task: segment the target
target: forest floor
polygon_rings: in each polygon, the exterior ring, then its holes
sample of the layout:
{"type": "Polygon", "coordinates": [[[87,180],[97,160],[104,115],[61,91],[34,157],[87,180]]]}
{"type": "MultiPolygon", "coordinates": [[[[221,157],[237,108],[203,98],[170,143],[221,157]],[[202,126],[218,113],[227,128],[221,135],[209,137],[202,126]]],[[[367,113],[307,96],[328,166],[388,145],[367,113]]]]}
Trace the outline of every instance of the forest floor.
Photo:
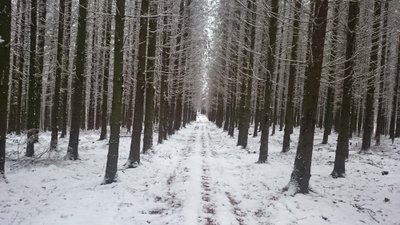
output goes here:
{"type": "Polygon", "coordinates": [[[353,138],[349,159],[347,163],[347,178],[333,179],[330,175],[333,165],[336,135],[330,137],[331,144],[321,145],[322,130],[317,130],[313,158],[311,183],[312,192],[306,195],[300,194],[293,196],[281,191],[288,182],[293,165],[298,134],[298,129],[294,132],[291,152],[284,154],[280,153],[283,132],[279,132],[270,139],[268,164],[256,164],[258,157],[259,138],[249,137],[249,146],[246,150],[236,147],[236,139],[229,137],[203,116],[199,116],[198,120],[179,131],[162,145],[156,145],[152,151],[142,156],[142,164],[136,169],[121,169],[129,153],[130,137],[121,137],[118,178],[119,182],[108,185],[101,185],[104,174],[108,146],[106,141],[98,141],[98,132],[83,132],[80,141],[80,161],[63,161],[68,139],[60,139],[59,152],[47,152],[51,133],[43,133],[40,137],[40,143],[36,146],[38,150],[33,160],[23,156],[25,136],[9,135],[7,141],[8,152],[6,170],[8,183],[0,182],[0,224],[34,224],[59,225],[92,224],[96,225],[125,224],[143,225],[148,224],[170,225],[215,224],[263,225],[272,224],[353,224],[383,224],[387,225],[400,224],[400,143],[393,145],[385,139],[380,147],[374,147],[370,154],[359,155],[360,138],[353,138]]]}

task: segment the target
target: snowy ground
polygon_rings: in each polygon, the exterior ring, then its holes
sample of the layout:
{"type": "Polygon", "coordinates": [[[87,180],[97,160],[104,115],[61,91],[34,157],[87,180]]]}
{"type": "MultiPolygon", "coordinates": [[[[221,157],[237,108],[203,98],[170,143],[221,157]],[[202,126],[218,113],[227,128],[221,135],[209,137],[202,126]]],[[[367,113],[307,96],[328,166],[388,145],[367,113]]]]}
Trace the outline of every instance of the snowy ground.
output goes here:
{"type": "MultiPolygon", "coordinates": [[[[104,176],[107,147],[107,141],[97,141],[99,135],[94,132],[86,132],[81,136],[79,161],[64,161],[61,157],[65,154],[67,139],[61,140],[60,153],[42,154],[48,147],[50,135],[46,133],[41,136],[37,156],[34,161],[23,157],[24,137],[10,136],[7,141],[8,151],[7,171],[8,184],[0,183],[0,224],[32,224],[61,225],[92,224],[96,225],[123,224],[161,224],[183,225],[200,224],[237,224],[241,225],[260,224],[369,224],[400,224],[400,145],[392,146],[386,139],[380,148],[374,148],[371,155],[358,155],[359,139],[355,138],[352,142],[352,149],[347,167],[347,179],[332,179],[329,175],[333,166],[335,144],[320,145],[322,135],[316,134],[311,183],[313,192],[307,195],[290,196],[280,191],[288,182],[294,159],[294,148],[287,154],[280,154],[282,133],[278,132],[270,141],[269,164],[254,164],[258,157],[259,138],[249,137],[249,148],[245,150],[235,147],[236,139],[230,138],[201,115],[198,120],[180,131],[163,144],[155,146],[154,151],[142,157],[142,165],[136,169],[122,170],[118,172],[120,182],[109,185],[100,185],[104,176]],[[382,175],[382,171],[388,171],[388,175],[382,175]]],[[[121,140],[119,166],[125,163],[129,152],[130,138],[124,136],[121,140]]],[[[331,136],[329,140],[335,140],[336,136],[331,136]]],[[[293,139],[297,138],[296,130],[293,139]]]]}

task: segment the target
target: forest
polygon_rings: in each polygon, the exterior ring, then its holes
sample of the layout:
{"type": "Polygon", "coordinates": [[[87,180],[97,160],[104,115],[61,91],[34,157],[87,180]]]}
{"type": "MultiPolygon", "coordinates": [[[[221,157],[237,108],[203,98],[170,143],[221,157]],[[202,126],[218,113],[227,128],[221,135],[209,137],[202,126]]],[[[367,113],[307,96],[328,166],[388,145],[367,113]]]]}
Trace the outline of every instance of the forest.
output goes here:
{"type": "Polygon", "coordinates": [[[90,0],[0,0],[0,224],[231,224],[400,224],[400,47],[400,0],[90,0]]]}

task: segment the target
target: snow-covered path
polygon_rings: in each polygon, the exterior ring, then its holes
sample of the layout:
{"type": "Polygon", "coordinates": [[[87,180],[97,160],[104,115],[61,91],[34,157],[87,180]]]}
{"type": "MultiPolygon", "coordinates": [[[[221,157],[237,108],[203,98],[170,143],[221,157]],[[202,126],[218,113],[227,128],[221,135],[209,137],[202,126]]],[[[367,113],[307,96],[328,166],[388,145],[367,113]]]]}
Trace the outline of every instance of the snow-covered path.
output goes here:
{"type": "MultiPolygon", "coordinates": [[[[142,156],[142,165],[135,169],[118,170],[119,182],[109,185],[100,185],[103,177],[107,151],[107,141],[97,141],[98,134],[94,132],[84,132],[81,137],[80,146],[80,160],[74,162],[62,160],[68,140],[61,140],[59,152],[49,156],[47,153],[33,162],[22,156],[23,139],[18,136],[9,136],[7,144],[14,150],[8,153],[7,172],[9,184],[0,183],[0,224],[46,224],[50,225],[89,224],[104,225],[108,224],[207,225],[213,224],[228,225],[307,224],[400,224],[400,219],[400,165],[400,152],[397,145],[392,145],[385,141],[380,148],[375,148],[372,155],[360,155],[356,153],[358,142],[356,137],[352,142],[352,150],[347,167],[348,177],[344,179],[333,179],[328,175],[331,171],[335,144],[319,145],[320,133],[316,134],[311,183],[314,192],[307,195],[288,196],[280,191],[287,184],[292,167],[294,151],[284,154],[280,153],[282,133],[278,132],[276,136],[271,137],[269,163],[265,164],[256,164],[259,142],[259,138],[249,137],[249,146],[246,150],[235,146],[237,140],[228,136],[200,114],[197,121],[179,131],[163,144],[154,146],[153,151],[142,156]],[[382,171],[388,171],[389,175],[382,175],[382,171]]],[[[129,153],[130,137],[121,137],[119,166],[125,162],[129,153]]],[[[37,149],[45,151],[50,136],[47,132],[41,135],[37,149]]],[[[298,137],[295,130],[294,140],[298,137]]]]}

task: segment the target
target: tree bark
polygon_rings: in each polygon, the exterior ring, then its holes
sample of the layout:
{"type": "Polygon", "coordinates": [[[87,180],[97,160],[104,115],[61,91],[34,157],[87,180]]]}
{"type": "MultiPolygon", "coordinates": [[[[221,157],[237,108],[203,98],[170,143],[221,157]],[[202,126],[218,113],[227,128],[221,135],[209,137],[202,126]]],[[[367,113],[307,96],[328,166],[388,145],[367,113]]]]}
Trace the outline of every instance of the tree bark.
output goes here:
{"type": "Polygon", "coordinates": [[[299,46],[299,24],[300,12],[302,4],[302,0],[296,0],[295,4],[293,26],[292,46],[291,57],[292,63],[290,63],[289,74],[288,89],[286,105],[285,122],[284,135],[283,139],[282,152],[288,152],[290,149],[290,136],[293,132],[294,119],[293,110],[294,105],[293,100],[295,88],[296,76],[296,71],[297,67],[296,63],[294,63],[297,59],[298,50],[299,46]]]}
{"type": "Polygon", "coordinates": [[[6,144],[7,122],[8,89],[9,82],[10,68],[10,53],[11,31],[11,15],[12,9],[11,0],[2,0],[0,3],[0,35],[1,39],[0,44],[0,119],[0,138],[0,178],[5,178],[5,160],[6,144]]]}
{"type": "MultiPolygon", "coordinates": [[[[104,72],[102,88],[103,90],[102,95],[102,103],[101,124],[101,131],[99,140],[105,140],[107,137],[107,128],[108,122],[107,124],[108,112],[108,96],[109,80],[109,76],[110,70],[109,72],[110,62],[110,54],[111,48],[110,50],[111,36],[111,24],[112,22],[111,17],[107,17],[109,18],[106,18],[105,31],[105,59],[104,72]]],[[[110,15],[112,10],[112,0],[107,0],[106,12],[109,16],[110,15]]]]}
{"type": "Polygon", "coordinates": [[[104,183],[107,184],[112,183],[116,181],[117,166],[118,162],[119,146],[122,106],[123,78],[124,54],[123,50],[124,44],[124,31],[125,9],[125,0],[116,0],[115,32],[114,57],[114,69],[112,99],[112,107],[110,123],[110,134],[109,145],[104,183]]]}
{"type": "Polygon", "coordinates": [[[38,64],[36,51],[37,39],[36,37],[37,33],[37,17],[38,7],[37,0],[31,0],[31,6],[30,37],[30,60],[28,84],[27,107],[27,141],[26,156],[31,158],[34,154],[34,145],[38,140],[40,113],[41,80],[37,79],[43,77],[37,73],[38,64]]]}
{"type": "MultiPolygon", "coordinates": [[[[69,96],[68,87],[69,69],[70,61],[71,61],[69,56],[70,54],[70,48],[65,48],[65,50],[63,53],[66,59],[63,63],[63,67],[67,72],[62,73],[61,88],[62,89],[61,96],[61,120],[60,124],[61,128],[61,133],[60,138],[64,138],[67,133],[68,113],[68,94],[69,96]]],[[[65,35],[66,37],[64,43],[69,43],[71,40],[71,31],[72,23],[71,25],[72,13],[72,1],[68,0],[65,10],[65,35]]]]}
{"type": "Polygon", "coordinates": [[[144,102],[145,80],[146,75],[145,72],[146,59],[147,29],[149,4],[149,0],[142,0],[141,4],[140,15],[139,43],[138,54],[138,61],[139,59],[138,67],[136,83],[135,106],[133,122],[132,129],[132,133],[130,151],[129,157],[125,165],[125,168],[136,168],[140,163],[140,149],[143,118],[144,108],[144,102]]]}
{"type": "Polygon", "coordinates": [[[386,67],[387,69],[386,62],[386,53],[387,55],[386,49],[387,35],[388,13],[389,2],[388,0],[384,0],[385,4],[385,10],[383,11],[383,15],[382,36],[382,40],[381,47],[382,45],[381,54],[381,58],[380,67],[381,67],[379,79],[379,90],[377,120],[375,138],[377,147],[378,146],[380,145],[381,138],[381,134],[385,133],[384,132],[384,126],[385,122],[384,113],[384,80],[387,72],[386,67]]]}
{"type": "Polygon", "coordinates": [[[87,53],[85,40],[86,42],[87,12],[87,0],[79,0],[78,25],[78,31],[76,45],[76,52],[75,61],[76,73],[72,80],[72,84],[73,92],[71,96],[71,124],[69,141],[67,153],[66,158],[70,160],[78,160],[78,155],[79,135],[82,118],[83,101],[83,95],[86,58],[87,53]]]}
{"type": "Polygon", "coordinates": [[[61,78],[62,69],[63,53],[63,49],[64,27],[65,0],[60,0],[59,5],[59,14],[58,29],[56,61],[56,69],[54,89],[53,103],[51,117],[51,133],[50,150],[57,150],[58,140],[58,119],[60,94],[61,78]]]}
{"type": "MultiPolygon", "coordinates": [[[[168,17],[163,17],[163,35],[162,44],[163,48],[162,55],[162,65],[160,90],[159,121],[159,125],[158,142],[159,144],[163,143],[163,140],[166,140],[167,136],[168,124],[167,117],[168,119],[168,84],[170,57],[170,34],[168,22],[168,17]]],[[[167,4],[168,3],[164,3],[164,12],[168,12],[169,8],[167,4]]]]}
{"type": "Polygon", "coordinates": [[[295,159],[294,167],[289,184],[288,188],[297,193],[308,193],[309,189],[309,182],[310,176],[312,155],[316,118],[316,114],[318,103],[320,83],[322,68],[325,35],[326,35],[327,14],[328,8],[328,0],[315,0],[312,14],[314,19],[312,26],[312,40],[310,48],[310,53],[311,55],[308,62],[308,67],[305,75],[301,125],[298,146],[295,159]]]}
{"type": "Polygon", "coordinates": [[[367,77],[367,88],[364,119],[364,130],[362,140],[361,152],[365,152],[369,150],[371,145],[371,137],[373,129],[374,111],[374,104],[375,82],[375,75],[378,65],[378,55],[379,41],[380,27],[381,5],[381,0],[375,0],[374,7],[374,19],[372,35],[372,45],[369,65],[369,73],[367,77]]]}
{"type": "Polygon", "coordinates": [[[322,144],[327,144],[329,136],[331,133],[333,121],[333,112],[334,96],[335,94],[333,85],[335,80],[335,72],[336,67],[335,63],[337,51],[337,46],[339,17],[339,13],[341,5],[340,1],[336,3],[334,15],[334,19],[332,27],[333,30],[331,47],[330,52],[330,63],[333,64],[329,66],[329,78],[327,98],[326,100],[324,116],[324,130],[322,144]]]}
{"type": "Polygon", "coordinates": [[[149,29],[147,41],[148,41],[147,50],[147,55],[146,86],[146,94],[145,111],[144,128],[143,149],[143,153],[152,148],[153,144],[153,122],[155,117],[154,98],[155,87],[154,86],[155,57],[156,50],[157,34],[157,3],[153,1],[149,8],[149,12],[150,16],[148,29],[149,29]]]}
{"type": "MultiPolygon", "coordinates": [[[[398,116],[399,115],[398,110],[399,106],[398,104],[399,92],[400,68],[400,33],[398,39],[399,39],[398,43],[397,70],[395,81],[395,83],[393,87],[393,93],[392,106],[392,110],[390,124],[389,134],[393,144],[395,139],[396,121],[396,112],[398,116]]],[[[400,126],[397,125],[397,128],[399,128],[400,126]]],[[[397,120],[398,121],[399,121],[398,117],[397,120]]]]}
{"type": "Polygon", "coordinates": [[[276,46],[277,32],[278,28],[279,4],[279,0],[272,0],[271,3],[272,15],[270,19],[269,36],[269,45],[267,52],[267,63],[266,67],[268,71],[267,72],[265,77],[264,104],[262,119],[263,120],[262,125],[261,132],[261,140],[259,156],[258,163],[266,163],[268,156],[268,148],[269,130],[270,110],[272,86],[272,78],[274,73],[275,65],[275,57],[274,57],[276,46]]]}
{"type": "Polygon", "coordinates": [[[341,115],[338,139],[337,144],[335,158],[334,168],[331,176],[335,178],[340,177],[345,177],[345,160],[349,150],[350,126],[350,120],[352,97],[352,92],[354,68],[354,57],[356,41],[356,32],[357,20],[359,12],[359,7],[358,0],[354,0],[349,2],[349,13],[347,26],[348,28],[347,34],[346,55],[345,67],[343,84],[343,88],[341,110],[341,115]]]}

